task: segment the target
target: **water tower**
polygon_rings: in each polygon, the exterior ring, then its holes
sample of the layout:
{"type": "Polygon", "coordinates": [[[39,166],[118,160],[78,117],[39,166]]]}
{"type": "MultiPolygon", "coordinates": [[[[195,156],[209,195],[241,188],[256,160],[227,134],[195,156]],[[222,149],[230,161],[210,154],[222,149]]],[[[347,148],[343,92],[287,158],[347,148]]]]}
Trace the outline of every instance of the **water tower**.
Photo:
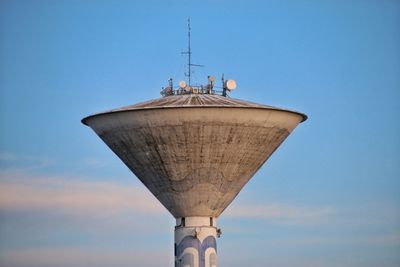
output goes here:
{"type": "Polygon", "coordinates": [[[175,267],[217,267],[217,252],[216,239],[221,234],[217,226],[217,219],[238,194],[243,187],[300,122],[306,120],[306,115],[293,111],[245,101],[228,97],[226,93],[236,88],[236,83],[232,80],[223,80],[220,92],[216,90],[214,77],[209,77],[206,86],[195,86],[185,82],[180,82],[178,87],[174,87],[171,79],[168,87],[163,89],[161,98],[89,116],[81,120],[84,124],[90,126],[96,133],[176,219],[175,234],[175,267]]]}

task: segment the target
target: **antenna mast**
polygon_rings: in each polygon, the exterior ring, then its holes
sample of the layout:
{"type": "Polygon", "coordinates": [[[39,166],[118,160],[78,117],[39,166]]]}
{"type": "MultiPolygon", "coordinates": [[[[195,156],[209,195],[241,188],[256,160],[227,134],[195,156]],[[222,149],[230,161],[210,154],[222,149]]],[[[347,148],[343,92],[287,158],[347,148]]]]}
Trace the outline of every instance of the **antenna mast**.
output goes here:
{"type": "Polygon", "coordinates": [[[188,19],[188,52],[187,50],[188,58],[188,83],[190,87],[191,85],[191,33],[190,20],[190,16],[188,19]]]}
{"type": "Polygon", "coordinates": [[[203,67],[204,67],[204,65],[192,64],[191,59],[192,52],[191,49],[191,31],[190,20],[190,16],[188,19],[188,49],[186,52],[182,52],[182,54],[187,54],[188,56],[188,73],[185,73],[185,76],[188,77],[188,85],[190,88],[191,84],[191,79],[192,69],[191,71],[192,66],[203,67]]]}

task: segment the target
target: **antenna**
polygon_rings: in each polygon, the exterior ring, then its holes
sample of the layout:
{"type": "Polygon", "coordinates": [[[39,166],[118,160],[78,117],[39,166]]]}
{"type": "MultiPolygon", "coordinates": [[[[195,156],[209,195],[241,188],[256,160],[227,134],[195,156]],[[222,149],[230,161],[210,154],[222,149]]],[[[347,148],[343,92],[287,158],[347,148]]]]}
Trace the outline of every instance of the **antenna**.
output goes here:
{"type": "Polygon", "coordinates": [[[188,50],[184,52],[181,53],[183,54],[187,54],[188,56],[188,73],[185,73],[185,76],[188,77],[188,85],[190,88],[191,84],[191,76],[192,72],[191,67],[193,66],[202,67],[205,65],[192,64],[191,61],[191,54],[192,56],[191,47],[191,31],[190,20],[190,16],[188,19],[188,50]]]}
{"type": "Polygon", "coordinates": [[[188,77],[189,87],[191,84],[191,33],[190,20],[190,16],[188,19],[188,77]]]}
{"type": "Polygon", "coordinates": [[[227,95],[226,91],[225,82],[224,73],[223,73],[221,78],[223,91],[223,96],[226,97],[227,95]]]}

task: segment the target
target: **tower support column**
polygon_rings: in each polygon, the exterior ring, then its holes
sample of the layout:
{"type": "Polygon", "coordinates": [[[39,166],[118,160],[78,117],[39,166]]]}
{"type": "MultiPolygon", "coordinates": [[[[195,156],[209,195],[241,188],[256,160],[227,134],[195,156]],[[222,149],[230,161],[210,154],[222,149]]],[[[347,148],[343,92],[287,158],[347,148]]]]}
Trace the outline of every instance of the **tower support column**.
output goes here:
{"type": "Polygon", "coordinates": [[[175,234],[175,267],[217,267],[217,250],[216,241],[218,233],[219,232],[216,226],[216,218],[212,217],[183,217],[176,219],[175,234]]]}

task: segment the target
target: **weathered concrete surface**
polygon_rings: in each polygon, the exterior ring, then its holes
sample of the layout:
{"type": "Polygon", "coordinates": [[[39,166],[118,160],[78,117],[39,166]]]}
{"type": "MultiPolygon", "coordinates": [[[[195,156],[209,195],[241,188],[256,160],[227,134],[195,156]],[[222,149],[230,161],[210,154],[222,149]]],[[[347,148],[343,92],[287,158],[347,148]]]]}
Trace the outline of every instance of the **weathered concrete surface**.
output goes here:
{"type": "Polygon", "coordinates": [[[300,113],[213,95],[182,95],[163,98],[87,117],[82,122],[90,126],[170,212],[175,218],[194,216],[218,217],[221,213],[232,201],[241,189],[298,124],[306,119],[306,116],[300,113]]]}

